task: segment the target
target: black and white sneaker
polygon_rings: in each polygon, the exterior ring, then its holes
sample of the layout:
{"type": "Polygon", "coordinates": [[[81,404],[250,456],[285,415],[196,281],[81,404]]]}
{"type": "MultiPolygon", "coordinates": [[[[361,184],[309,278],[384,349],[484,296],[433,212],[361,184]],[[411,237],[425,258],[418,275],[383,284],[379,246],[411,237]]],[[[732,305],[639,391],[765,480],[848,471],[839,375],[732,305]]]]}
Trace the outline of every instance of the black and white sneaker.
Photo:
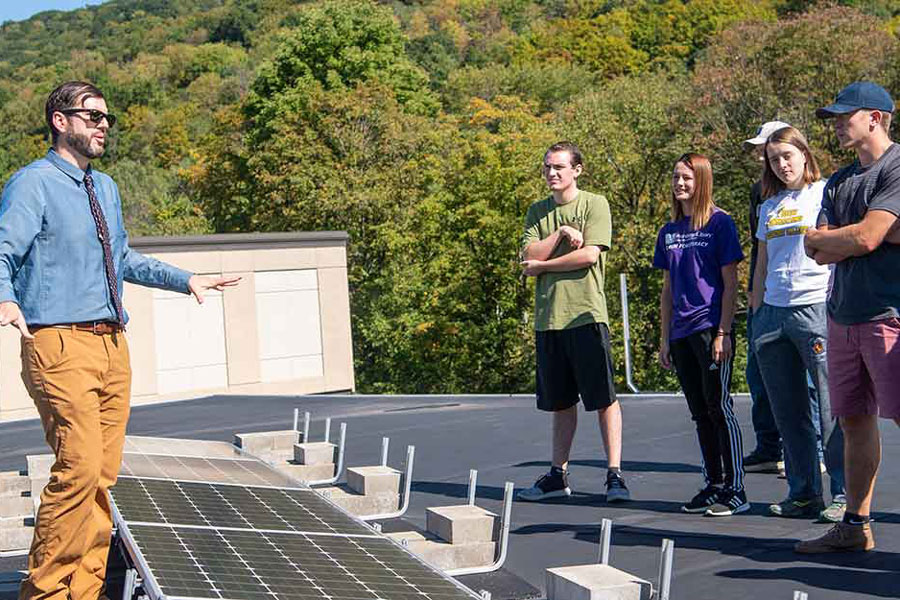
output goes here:
{"type": "Polygon", "coordinates": [[[538,501],[551,498],[569,496],[571,495],[571,490],[568,485],[568,481],[567,472],[558,467],[552,467],[550,471],[539,478],[531,488],[520,490],[517,495],[517,499],[524,501],[538,501]]]}
{"type": "Polygon", "coordinates": [[[750,506],[744,491],[735,491],[728,489],[722,489],[716,497],[716,502],[705,511],[705,516],[714,517],[721,517],[734,515],[749,510],[750,506]]]}
{"type": "Polygon", "coordinates": [[[610,470],[607,472],[606,487],[606,503],[612,503],[622,502],[630,500],[630,493],[620,472],[610,470]]]}
{"type": "Polygon", "coordinates": [[[723,489],[719,486],[710,484],[702,489],[688,502],[681,507],[682,512],[693,514],[698,513],[705,513],[708,508],[715,504],[718,495],[723,489]]]}

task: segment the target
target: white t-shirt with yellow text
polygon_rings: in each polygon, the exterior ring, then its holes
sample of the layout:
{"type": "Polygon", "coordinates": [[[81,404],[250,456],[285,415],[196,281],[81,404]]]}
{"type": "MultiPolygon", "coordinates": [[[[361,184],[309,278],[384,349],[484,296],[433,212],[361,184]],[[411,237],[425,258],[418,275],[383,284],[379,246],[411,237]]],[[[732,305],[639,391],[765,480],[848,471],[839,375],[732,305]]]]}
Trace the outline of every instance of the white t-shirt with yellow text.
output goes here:
{"type": "Polygon", "coordinates": [[[785,190],[765,200],[760,210],[760,215],[756,238],[765,243],[768,257],[765,284],[764,303],[781,307],[810,305],[825,302],[831,268],[826,265],[819,265],[807,256],[804,249],[804,236],[807,230],[815,227],[822,203],[825,181],[817,181],[799,190],[785,190]]]}

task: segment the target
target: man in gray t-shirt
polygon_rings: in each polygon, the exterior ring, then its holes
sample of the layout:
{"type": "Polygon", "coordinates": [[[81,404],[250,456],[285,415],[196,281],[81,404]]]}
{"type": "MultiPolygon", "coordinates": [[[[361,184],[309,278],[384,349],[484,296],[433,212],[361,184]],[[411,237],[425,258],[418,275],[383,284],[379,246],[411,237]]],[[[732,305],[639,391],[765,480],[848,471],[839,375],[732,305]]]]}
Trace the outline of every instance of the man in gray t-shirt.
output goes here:
{"type": "Polygon", "coordinates": [[[806,253],[820,264],[834,264],[833,287],[828,303],[828,381],[833,415],[839,417],[845,438],[845,466],[847,507],[844,519],[821,537],[796,544],[796,552],[809,553],[868,550],[875,548],[869,517],[875,479],[880,459],[880,443],[877,415],[900,422],[900,342],[900,249],[897,227],[900,210],[900,147],[891,141],[889,133],[894,104],[886,90],[871,82],[856,82],[841,90],[834,104],[816,111],[819,117],[834,119],[834,131],[842,147],[856,151],[857,161],[832,175],[825,189],[819,227],[806,233],[806,253]]]}
{"type": "MultiPolygon", "coordinates": [[[[897,270],[900,265],[900,245],[883,243],[861,256],[852,256],[836,264],[832,292],[828,301],[829,316],[840,324],[849,325],[900,316],[900,277],[897,270]]],[[[869,211],[885,211],[884,219],[890,222],[890,216],[900,216],[900,146],[892,143],[876,161],[865,165],[858,160],[834,174],[825,188],[820,224],[838,228],[861,223],[869,211]]]]}

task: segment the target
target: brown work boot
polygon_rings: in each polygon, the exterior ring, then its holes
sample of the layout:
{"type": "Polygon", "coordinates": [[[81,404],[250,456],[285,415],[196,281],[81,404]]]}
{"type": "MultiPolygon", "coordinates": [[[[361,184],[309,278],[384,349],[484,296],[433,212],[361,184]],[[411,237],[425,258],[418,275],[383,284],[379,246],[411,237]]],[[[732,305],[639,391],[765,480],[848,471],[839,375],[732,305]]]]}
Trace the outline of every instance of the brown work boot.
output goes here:
{"type": "Polygon", "coordinates": [[[796,553],[811,554],[840,552],[869,551],[875,548],[875,543],[870,524],[852,525],[839,522],[823,535],[817,538],[798,542],[794,548],[796,553]]]}

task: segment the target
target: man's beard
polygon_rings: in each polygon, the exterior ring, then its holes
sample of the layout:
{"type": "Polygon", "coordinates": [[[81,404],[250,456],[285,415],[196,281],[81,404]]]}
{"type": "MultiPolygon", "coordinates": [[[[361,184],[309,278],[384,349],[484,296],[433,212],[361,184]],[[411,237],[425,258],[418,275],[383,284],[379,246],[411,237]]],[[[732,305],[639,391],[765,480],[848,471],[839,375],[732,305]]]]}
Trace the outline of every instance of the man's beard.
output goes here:
{"type": "Polygon", "coordinates": [[[101,146],[99,150],[96,150],[91,147],[91,136],[86,134],[78,134],[71,132],[66,132],[64,138],[67,145],[83,156],[89,159],[95,159],[100,157],[104,154],[105,147],[101,146]]]}

